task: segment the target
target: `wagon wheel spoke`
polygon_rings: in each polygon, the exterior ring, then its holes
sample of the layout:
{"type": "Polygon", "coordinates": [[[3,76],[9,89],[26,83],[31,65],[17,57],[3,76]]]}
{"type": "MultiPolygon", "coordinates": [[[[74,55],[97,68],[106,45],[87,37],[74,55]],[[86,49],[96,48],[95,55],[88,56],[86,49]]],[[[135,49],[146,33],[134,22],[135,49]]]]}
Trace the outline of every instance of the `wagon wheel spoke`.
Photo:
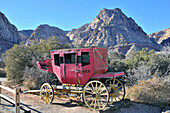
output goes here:
{"type": "Polygon", "coordinates": [[[87,106],[92,109],[96,110],[100,110],[104,108],[108,103],[109,97],[109,93],[105,85],[99,81],[98,81],[94,80],[96,81],[91,81],[85,85],[87,86],[84,87],[83,93],[84,101],[87,106]],[[88,90],[91,89],[91,91],[88,90]]]}
{"type": "Polygon", "coordinates": [[[103,93],[101,94],[100,95],[100,96],[107,95],[107,93],[103,93]]]}
{"type": "Polygon", "coordinates": [[[110,96],[109,102],[113,102],[122,101],[120,100],[124,99],[125,95],[125,88],[122,82],[117,79],[113,78],[111,79],[106,80],[106,82],[105,83],[109,90],[110,96]]]}
{"type": "Polygon", "coordinates": [[[45,83],[41,86],[40,93],[41,98],[44,102],[44,103],[48,104],[47,103],[49,104],[50,102],[51,104],[54,98],[54,91],[52,87],[52,86],[47,83],[45,83]]]}
{"type": "Polygon", "coordinates": [[[92,89],[91,89],[94,93],[95,89],[93,85],[93,83],[91,83],[92,89]]]}
{"type": "Polygon", "coordinates": [[[93,94],[92,92],[88,91],[86,91],[86,93],[93,94]]]}
{"type": "Polygon", "coordinates": [[[98,99],[97,101],[99,108],[100,110],[100,107],[101,109],[100,104],[98,99]]]}
{"type": "Polygon", "coordinates": [[[122,85],[116,88],[117,89],[118,89],[122,87],[122,85]]]}
{"type": "Polygon", "coordinates": [[[115,94],[114,96],[115,102],[117,102],[115,94]]]}
{"type": "Polygon", "coordinates": [[[96,86],[95,90],[97,93],[98,86],[97,88],[97,83],[96,81],[96,86]]]}
{"type": "Polygon", "coordinates": [[[102,85],[101,83],[97,91],[98,94],[102,85]]]}
{"type": "Polygon", "coordinates": [[[103,102],[100,98],[100,102],[102,105],[103,106],[107,105],[104,103],[103,102]]]}

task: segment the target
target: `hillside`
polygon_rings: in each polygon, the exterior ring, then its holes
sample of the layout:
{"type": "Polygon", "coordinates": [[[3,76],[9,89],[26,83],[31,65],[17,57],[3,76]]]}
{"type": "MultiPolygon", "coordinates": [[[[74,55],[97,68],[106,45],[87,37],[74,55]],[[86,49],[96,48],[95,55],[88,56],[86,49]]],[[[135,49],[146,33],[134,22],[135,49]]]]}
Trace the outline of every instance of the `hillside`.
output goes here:
{"type": "Polygon", "coordinates": [[[56,27],[50,26],[46,24],[42,25],[41,25],[36,28],[31,35],[27,41],[27,43],[32,43],[32,41],[36,41],[39,42],[43,39],[48,39],[46,38],[54,36],[56,37],[63,43],[70,43],[70,41],[68,37],[66,35],[65,31],[62,30],[56,27]]]}

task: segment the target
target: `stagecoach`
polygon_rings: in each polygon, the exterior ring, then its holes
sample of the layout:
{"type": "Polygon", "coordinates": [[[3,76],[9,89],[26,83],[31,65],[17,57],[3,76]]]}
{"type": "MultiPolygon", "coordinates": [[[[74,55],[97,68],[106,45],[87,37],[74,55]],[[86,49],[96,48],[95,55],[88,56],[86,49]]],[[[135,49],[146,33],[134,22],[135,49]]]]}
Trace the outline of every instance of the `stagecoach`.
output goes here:
{"type": "Polygon", "coordinates": [[[71,97],[74,97],[82,99],[85,104],[91,109],[100,110],[104,108],[110,103],[121,101],[125,96],[125,89],[123,79],[125,75],[124,72],[119,72],[115,73],[107,72],[108,68],[108,50],[105,48],[92,47],[90,48],[83,48],[69,49],[53,50],[49,53],[51,53],[51,58],[44,61],[37,61],[37,64],[40,69],[47,72],[54,73],[57,77],[59,81],[62,84],[53,84],[45,83],[41,86],[40,93],[41,99],[46,103],[52,103],[53,99],[54,99],[54,95],[67,95],[71,97]]]}

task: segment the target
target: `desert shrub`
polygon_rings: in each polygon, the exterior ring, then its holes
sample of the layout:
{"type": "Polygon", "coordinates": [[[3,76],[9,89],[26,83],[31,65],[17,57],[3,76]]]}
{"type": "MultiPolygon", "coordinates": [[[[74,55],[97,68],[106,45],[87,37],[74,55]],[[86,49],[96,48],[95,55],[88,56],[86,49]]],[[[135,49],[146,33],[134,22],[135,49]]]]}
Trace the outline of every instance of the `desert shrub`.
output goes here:
{"type": "Polygon", "coordinates": [[[168,84],[164,81],[163,81],[159,78],[155,76],[152,78],[147,80],[143,80],[139,81],[139,84],[129,88],[127,93],[129,98],[133,101],[146,103],[151,104],[159,105],[163,106],[161,105],[166,105],[170,104],[170,85],[166,85],[168,84]]]}
{"type": "Polygon", "coordinates": [[[110,62],[110,65],[111,69],[110,70],[114,72],[119,72],[126,71],[126,67],[127,68],[125,63],[121,61],[117,60],[114,60],[110,62]]]}
{"type": "Polygon", "coordinates": [[[126,71],[128,75],[127,77],[127,81],[128,81],[126,85],[129,86],[131,86],[135,84],[138,84],[138,81],[145,80],[152,78],[151,70],[151,66],[148,66],[144,63],[146,62],[141,62],[143,61],[139,62],[139,66],[135,68],[130,69],[126,71]]]}
{"type": "Polygon", "coordinates": [[[165,56],[165,57],[170,58],[170,46],[164,46],[161,51],[160,53],[165,56]]]}
{"type": "Polygon", "coordinates": [[[149,52],[147,48],[144,49],[134,56],[130,58],[128,58],[126,62],[127,68],[126,72],[128,73],[128,79],[130,84],[138,83],[136,82],[139,80],[146,80],[152,77],[152,75],[156,75],[160,77],[166,73],[170,66],[169,67],[170,58],[166,56],[160,52],[159,53],[155,53],[154,50],[150,51],[149,52]]]}
{"type": "MultiPolygon", "coordinates": [[[[67,44],[62,44],[58,39],[54,37],[51,37],[45,40],[41,41],[41,43],[34,45],[26,46],[25,44],[15,45],[14,46],[14,47],[7,51],[6,54],[5,62],[7,75],[8,80],[17,84],[19,84],[23,83],[24,79],[27,79],[24,77],[28,72],[29,71],[26,71],[30,69],[31,73],[32,71],[36,71],[36,67],[37,67],[36,62],[39,60],[44,60],[50,56],[50,51],[56,49],[66,48],[71,47],[67,44]],[[33,70],[34,68],[35,70],[33,70]]],[[[29,80],[32,80],[39,79],[38,76],[42,76],[38,74],[40,73],[33,73],[35,75],[29,80]],[[35,79],[33,78],[35,77],[35,79]]]]}
{"type": "Polygon", "coordinates": [[[113,50],[109,50],[108,54],[109,66],[108,64],[109,68],[108,71],[112,72],[110,71],[116,72],[125,71],[127,67],[126,66],[126,65],[123,60],[124,58],[125,60],[125,55],[124,55],[121,53],[119,53],[113,50]]]}
{"type": "Polygon", "coordinates": [[[148,62],[150,60],[149,57],[149,56],[154,54],[154,51],[153,50],[149,52],[148,53],[148,49],[147,48],[143,48],[142,51],[141,51],[137,53],[133,56],[127,59],[126,63],[128,67],[128,69],[130,69],[137,68],[140,64],[141,61],[146,62],[148,62]]]}
{"type": "Polygon", "coordinates": [[[30,58],[28,57],[27,53],[29,50],[30,49],[23,44],[19,44],[21,45],[13,45],[15,46],[6,52],[6,57],[5,61],[7,76],[8,80],[10,80],[16,83],[17,84],[21,82],[22,82],[23,71],[26,65],[29,65],[30,58]]]}
{"type": "Polygon", "coordinates": [[[1,68],[0,69],[0,77],[5,77],[6,75],[5,69],[1,68]]]}
{"type": "Polygon", "coordinates": [[[56,78],[56,75],[42,71],[37,68],[39,67],[30,67],[32,68],[26,67],[24,71],[24,75],[23,80],[24,78],[23,85],[28,89],[38,89],[40,88],[42,84],[46,82],[51,83],[52,79],[56,78]]]}

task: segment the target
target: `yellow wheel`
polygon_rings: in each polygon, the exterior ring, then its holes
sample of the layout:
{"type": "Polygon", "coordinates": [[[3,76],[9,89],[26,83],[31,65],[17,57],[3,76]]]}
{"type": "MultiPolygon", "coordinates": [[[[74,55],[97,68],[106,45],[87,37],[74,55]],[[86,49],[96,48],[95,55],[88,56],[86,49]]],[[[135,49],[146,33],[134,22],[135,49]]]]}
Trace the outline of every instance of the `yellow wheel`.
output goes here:
{"type": "Polygon", "coordinates": [[[120,101],[124,99],[125,95],[125,88],[123,84],[120,80],[113,78],[106,80],[105,83],[109,91],[110,97],[109,102],[111,103],[120,101]]]}
{"type": "Polygon", "coordinates": [[[41,87],[40,92],[40,96],[43,101],[43,102],[47,104],[52,103],[52,102],[54,98],[54,91],[51,85],[47,83],[44,83],[41,87]]]}
{"type": "Polygon", "coordinates": [[[83,98],[86,105],[90,108],[96,110],[100,110],[106,107],[108,103],[109,97],[109,93],[106,87],[102,82],[95,80],[93,81],[91,81],[86,84],[83,91],[83,98]]]}

